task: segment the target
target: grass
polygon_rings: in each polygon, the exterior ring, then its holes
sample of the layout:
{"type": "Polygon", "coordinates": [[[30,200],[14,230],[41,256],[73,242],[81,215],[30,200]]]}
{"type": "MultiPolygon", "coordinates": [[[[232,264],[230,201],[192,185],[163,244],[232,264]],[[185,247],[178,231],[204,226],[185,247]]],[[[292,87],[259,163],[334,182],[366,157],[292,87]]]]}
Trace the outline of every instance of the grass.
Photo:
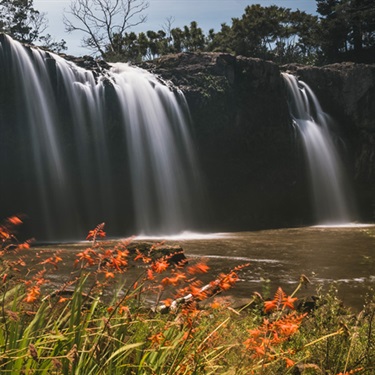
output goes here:
{"type": "Polygon", "coordinates": [[[14,235],[16,227],[21,224],[21,219],[15,216],[5,220],[0,226],[1,253],[0,276],[0,374],[77,374],[81,375],[108,374],[135,375],[234,374],[323,374],[328,375],[375,374],[374,301],[369,300],[364,310],[356,315],[342,305],[334,288],[325,293],[318,290],[316,301],[313,306],[302,305],[296,310],[298,291],[308,279],[301,277],[299,286],[288,294],[280,288],[276,290],[272,299],[265,300],[256,292],[248,305],[234,309],[220,293],[235,286],[244,265],[217,276],[208,284],[201,283],[198,277],[210,269],[203,261],[172,263],[172,255],[157,255],[157,244],[146,251],[129,252],[130,239],[109,247],[97,239],[105,236],[103,223],[89,233],[90,243],[86,249],[76,254],[70,278],[54,289],[49,281],[63,260],[61,252],[41,259],[30,269],[23,255],[30,252],[30,242],[19,243],[14,235]],[[126,280],[127,270],[138,265],[139,275],[136,280],[126,280]],[[167,292],[171,298],[164,298],[167,292]]]}

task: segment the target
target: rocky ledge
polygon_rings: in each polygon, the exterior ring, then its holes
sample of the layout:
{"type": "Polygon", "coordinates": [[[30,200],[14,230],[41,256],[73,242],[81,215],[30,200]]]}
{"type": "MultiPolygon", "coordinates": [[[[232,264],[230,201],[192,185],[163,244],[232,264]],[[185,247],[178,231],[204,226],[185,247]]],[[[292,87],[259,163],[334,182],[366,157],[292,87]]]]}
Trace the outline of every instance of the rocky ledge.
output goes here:
{"type": "Polygon", "coordinates": [[[294,64],[280,67],[271,62],[222,53],[183,53],[162,57],[151,62],[143,63],[142,67],[171,82],[183,91],[189,105],[198,152],[205,175],[209,176],[209,190],[216,208],[214,216],[227,227],[232,223],[234,227],[245,222],[247,226],[294,225],[292,217],[300,217],[304,223],[309,223],[308,186],[304,162],[294,135],[288,110],[284,83],[281,77],[281,71],[289,71],[307,83],[317,96],[323,109],[335,119],[337,133],[345,145],[342,151],[344,160],[359,203],[361,215],[365,220],[375,220],[375,65],[348,63],[333,64],[322,67],[304,66],[294,64]]]}

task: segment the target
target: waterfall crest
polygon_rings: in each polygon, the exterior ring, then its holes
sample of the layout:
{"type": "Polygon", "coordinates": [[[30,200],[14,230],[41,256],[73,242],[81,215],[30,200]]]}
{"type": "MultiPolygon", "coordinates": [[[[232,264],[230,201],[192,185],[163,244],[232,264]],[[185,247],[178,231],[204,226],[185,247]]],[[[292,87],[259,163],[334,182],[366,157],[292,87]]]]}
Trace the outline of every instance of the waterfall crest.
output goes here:
{"type": "Polygon", "coordinates": [[[200,194],[199,174],[187,121],[188,109],[182,93],[174,92],[150,73],[126,64],[116,64],[108,71],[99,76],[92,71],[83,69],[57,55],[33,48],[27,48],[3,34],[0,43],[0,166],[5,173],[0,184],[2,207],[19,210],[28,214],[32,220],[39,220],[36,231],[39,239],[61,240],[82,238],[85,232],[100,222],[106,221],[110,230],[118,235],[133,234],[171,234],[191,229],[195,200],[200,194]]]}
{"type": "Polygon", "coordinates": [[[305,153],[310,176],[315,214],[318,224],[325,225],[333,225],[350,223],[353,219],[353,212],[348,191],[348,183],[345,176],[344,168],[331,133],[330,126],[331,117],[323,111],[315,94],[306,83],[287,73],[281,73],[286,83],[289,99],[289,108],[295,127],[300,135],[305,153]]]}

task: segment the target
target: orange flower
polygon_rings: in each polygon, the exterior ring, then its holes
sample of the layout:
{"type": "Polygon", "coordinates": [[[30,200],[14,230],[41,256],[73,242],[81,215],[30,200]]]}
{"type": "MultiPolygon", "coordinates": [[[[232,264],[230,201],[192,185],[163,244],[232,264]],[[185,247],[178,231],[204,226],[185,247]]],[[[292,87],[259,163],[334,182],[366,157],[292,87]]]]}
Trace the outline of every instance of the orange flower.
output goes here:
{"type": "Polygon", "coordinates": [[[165,278],[161,281],[163,285],[171,285],[176,286],[178,285],[180,281],[182,281],[186,279],[186,275],[182,273],[178,272],[176,272],[174,277],[167,277],[165,278]]]}
{"type": "Polygon", "coordinates": [[[135,258],[134,257],[134,261],[136,261],[140,259],[144,262],[142,263],[146,263],[146,264],[151,262],[152,260],[151,258],[146,256],[143,254],[137,249],[136,250],[136,254],[137,254],[135,258]]]}
{"type": "Polygon", "coordinates": [[[298,331],[299,325],[291,322],[287,322],[285,323],[281,322],[277,322],[277,326],[281,334],[288,337],[292,335],[298,331]]]}
{"type": "Polygon", "coordinates": [[[173,301],[170,297],[169,299],[163,300],[162,303],[167,307],[171,306],[171,305],[173,301]]]}
{"type": "Polygon", "coordinates": [[[30,241],[26,241],[18,245],[18,249],[21,250],[28,250],[30,247],[30,241]]]}
{"type": "Polygon", "coordinates": [[[128,307],[123,305],[120,306],[118,311],[120,315],[124,315],[124,314],[128,316],[130,316],[130,311],[128,307]]]}
{"type": "Polygon", "coordinates": [[[158,333],[153,335],[149,337],[149,340],[153,343],[151,344],[155,344],[159,345],[162,341],[163,339],[164,341],[164,337],[162,333],[160,332],[158,333]]]}
{"type": "Polygon", "coordinates": [[[38,264],[52,264],[57,270],[57,262],[58,264],[61,260],[62,262],[62,258],[56,255],[50,257],[43,261],[38,264]]]}
{"type": "Polygon", "coordinates": [[[277,302],[273,300],[271,301],[265,301],[264,304],[264,309],[266,313],[267,313],[277,308],[277,302]]]}
{"type": "Polygon", "coordinates": [[[40,289],[38,286],[34,286],[29,289],[27,294],[24,300],[24,301],[28,303],[32,303],[36,301],[39,298],[40,294],[40,289]]]}
{"type": "Polygon", "coordinates": [[[10,221],[8,222],[14,225],[19,225],[23,223],[20,219],[20,218],[16,216],[11,216],[13,217],[10,217],[6,220],[10,221]]]}
{"type": "Polygon", "coordinates": [[[155,278],[152,270],[150,269],[148,269],[147,272],[147,279],[150,280],[154,280],[155,278]]]}
{"type": "Polygon", "coordinates": [[[284,308],[288,307],[289,308],[293,310],[294,310],[294,302],[299,298],[294,298],[290,296],[285,296],[287,297],[283,298],[282,303],[284,308]]]}
{"type": "Polygon", "coordinates": [[[92,254],[96,256],[96,252],[89,248],[85,250],[84,251],[77,254],[76,253],[76,257],[79,259],[76,259],[75,264],[81,261],[84,262],[89,263],[87,264],[91,265],[95,264],[95,260],[92,258],[92,254]]]}
{"type": "Polygon", "coordinates": [[[115,277],[114,273],[107,271],[105,273],[105,277],[106,279],[111,278],[115,278],[115,277]]]}
{"type": "Polygon", "coordinates": [[[195,285],[191,285],[190,288],[191,294],[196,298],[200,300],[203,300],[207,298],[208,296],[207,292],[202,289],[204,288],[193,286],[195,285]]]}
{"type": "Polygon", "coordinates": [[[253,348],[254,352],[255,352],[253,356],[255,357],[253,358],[261,358],[265,356],[266,352],[266,348],[263,346],[257,346],[253,348]]]}
{"type": "Polygon", "coordinates": [[[159,259],[153,263],[151,267],[153,271],[157,273],[161,273],[165,271],[168,267],[169,266],[168,262],[164,259],[159,259]]]}
{"type": "Polygon", "coordinates": [[[286,363],[286,367],[289,368],[294,366],[295,362],[292,360],[288,358],[284,358],[284,359],[286,363]]]}
{"type": "Polygon", "coordinates": [[[248,330],[248,331],[251,337],[256,338],[260,337],[260,336],[264,335],[264,333],[261,329],[257,328],[258,329],[254,329],[248,330]]]}
{"type": "Polygon", "coordinates": [[[108,266],[109,267],[116,269],[118,271],[122,271],[122,269],[128,265],[128,264],[127,260],[122,258],[121,252],[117,251],[121,254],[117,256],[116,257],[112,256],[109,261],[108,266]]]}
{"type": "Polygon", "coordinates": [[[294,309],[294,303],[297,299],[290,296],[287,296],[285,292],[279,287],[276,292],[274,296],[273,300],[264,302],[264,309],[266,313],[267,313],[273,310],[278,310],[281,308],[285,309],[286,308],[294,309]]]}
{"type": "Polygon", "coordinates": [[[228,274],[224,274],[220,275],[218,286],[223,290],[227,290],[231,288],[239,279],[238,275],[234,272],[233,271],[228,274]]]}
{"type": "Polygon", "coordinates": [[[86,240],[90,240],[91,238],[95,243],[95,241],[97,237],[102,237],[103,239],[106,235],[106,234],[103,230],[105,223],[102,223],[98,225],[94,230],[90,230],[86,238],[86,240]]]}
{"type": "Polygon", "coordinates": [[[197,263],[197,264],[190,266],[187,268],[187,272],[192,275],[196,274],[207,273],[210,267],[203,263],[197,263]]]}
{"type": "Polygon", "coordinates": [[[216,300],[214,301],[210,304],[210,307],[213,309],[219,309],[223,306],[216,300]]]}

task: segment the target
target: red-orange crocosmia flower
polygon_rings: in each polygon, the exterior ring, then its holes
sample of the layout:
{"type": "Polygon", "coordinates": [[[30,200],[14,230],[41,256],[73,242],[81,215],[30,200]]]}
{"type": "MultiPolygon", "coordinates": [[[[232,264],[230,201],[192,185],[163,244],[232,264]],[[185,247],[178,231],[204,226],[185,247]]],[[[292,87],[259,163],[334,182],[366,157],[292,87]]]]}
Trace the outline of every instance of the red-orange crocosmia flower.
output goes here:
{"type": "Polygon", "coordinates": [[[8,222],[14,225],[18,225],[22,224],[22,222],[19,217],[15,216],[11,216],[13,217],[10,217],[6,220],[10,221],[8,222]]]}
{"type": "Polygon", "coordinates": [[[294,310],[294,302],[299,298],[294,297],[294,298],[290,296],[286,296],[282,301],[283,307],[286,308],[286,307],[291,309],[294,310]]]}
{"type": "Polygon", "coordinates": [[[147,272],[147,279],[150,280],[154,280],[155,278],[153,271],[150,269],[148,269],[147,272]]]}
{"type": "Polygon", "coordinates": [[[165,285],[170,285],[177,286],[180,282],[185,280],[186,279],[186,275],[183,273],[179,272],[175,272],[173,277],[167,277],[162,280],[162,284],[165,285]]]}
{"type": "Polygon", "coordinates": [[[86,240],[90,240],[91,238],[95,243],[95,241],[97,237],[102,237],[103,239],[106,235],[106,234],[103,229],[104,229],[105,223],[102,223],[98,225],[94,230],[90,230],[86,238],[86,240]]]}
{"type": "Polygon", "coordinates": [[[115,276],[113,272],[106,271],[105,274],[105,278],[108,278],[106,279],[111,278],[115,278],[115,276]]]}
{"type": "Polygon", "coordinates": [[[295,364],[296,363],[292,360],[288,358],[284,358],[286,363],[286,367],[289,368],[294,366],[295,364]]]}
{"type": "Polygon", "coordinates": [[[165,259],[159,259],[153,263],[151,267],[153,271],[157,273],[161,273],[165,271],[168,268],[169,264],[165,259]]]}
{"type": "Polygon", "coordinates": [[[96,252],[89,248],[77,254],[76,253],[77,260],[76,258],[75,264],[80,261],[88,263],[90,265],[91,265],[95,264],[95,260],[92,256],[96,256],[96,252]]]}
{"type": "Polygon", "coordinates": [[[34,286],[29,289],[25,298],[24,301],[28,303],[32,303],[36,301],[39,298],[40,294],[40,289],[38,286],[34,286]]]}
{"type": "Polygon", "coordinates": [[[285,308],[294,309],[294,302],[298,299],[295,297],[287,296],[285,292],[279,287],[276,292],[274,296],[273,300],[264,302],[264,309],[267,313],[273,310],[278,310],[282,308],[283,309],[285,308]]]}
{"type": "Polygon", "coordinates": [[[210,267],[208,266],[204,263],[197,263],[197,264],[190,266],[187,268],[187,272],[192,275],[197,274],[207,273],[210,267]]]}
{"type": "Polygon", "coordinates": [[[164,337],[164,335],[160,332],[158,333],[153,335],[149,337],[149,339],[153,344],[157,344],[158,345],[163,341],[164,337]]]}

